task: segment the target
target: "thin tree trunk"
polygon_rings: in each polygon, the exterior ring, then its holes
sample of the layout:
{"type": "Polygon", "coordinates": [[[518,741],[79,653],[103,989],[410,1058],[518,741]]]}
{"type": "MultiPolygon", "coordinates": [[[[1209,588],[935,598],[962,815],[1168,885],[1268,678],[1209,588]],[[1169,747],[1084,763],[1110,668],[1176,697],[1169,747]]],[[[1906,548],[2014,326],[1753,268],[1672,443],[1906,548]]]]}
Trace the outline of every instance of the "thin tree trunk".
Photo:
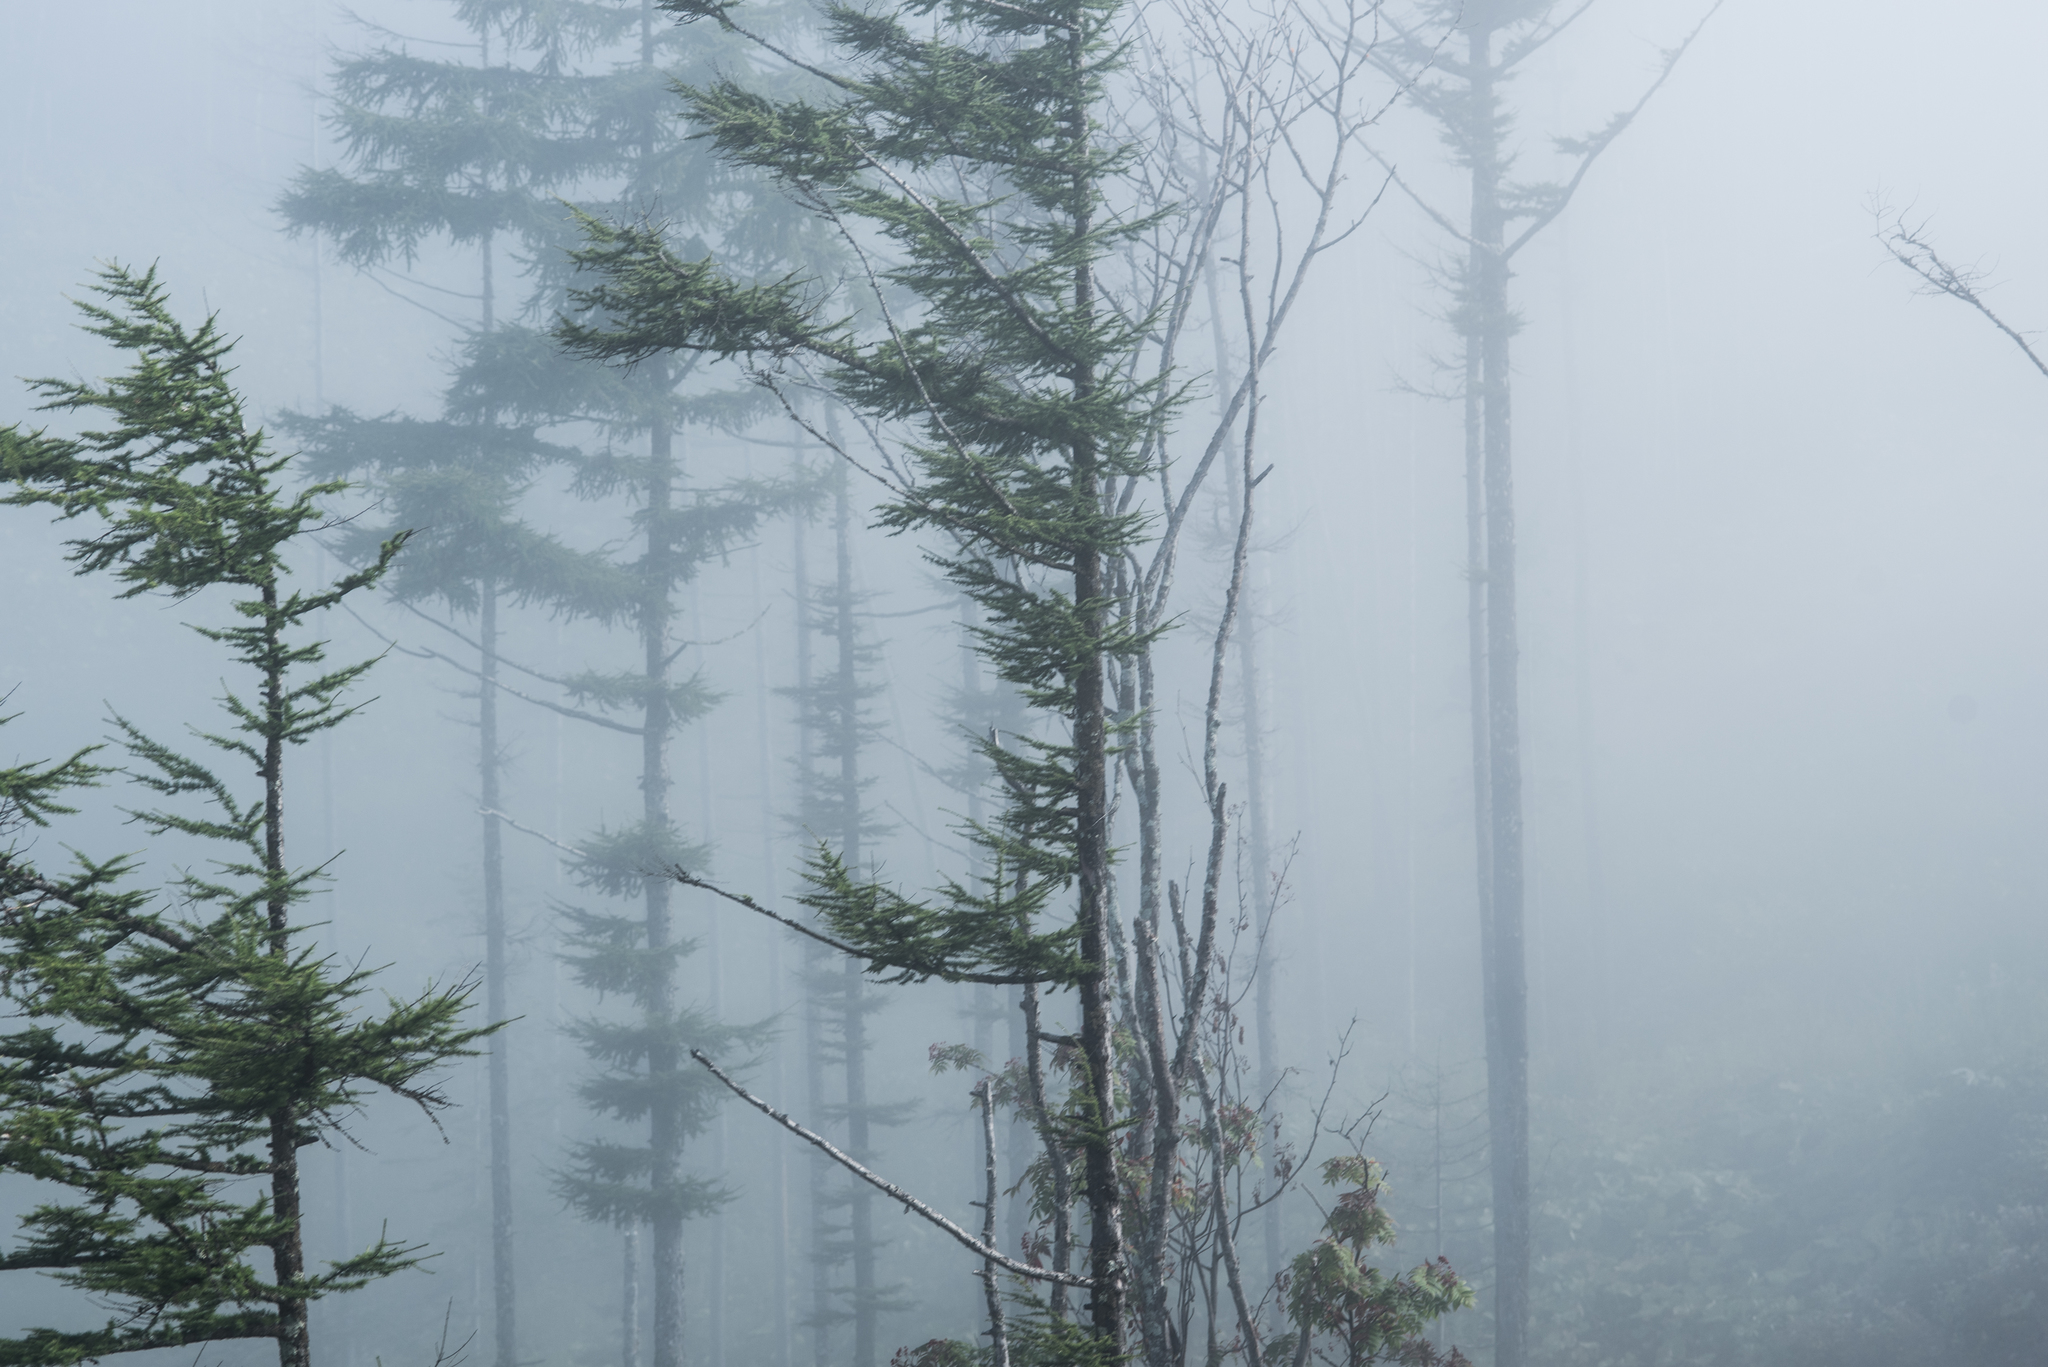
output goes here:
{"type": "MultiPolygon", "coordinates": [[[[1277,1029],[1275,1019],[1276,942],[1272,928],[1279,898],[1273,879],[1265,765],[1257,606],[1248,543],[1238,589],[1237,629],[1246,771],[1246,810],[1252,890],[1251,912],[1257,929],[1258,959],[1253,993],[1260,1105],[1272,1101],[1279,1081],[1277,1029]]],[[[1281,1228],[1278,1202],[1269,1202],[1260,1217],[1268,1280],[1281,1271],[1281,1228]]],[[[1237,462],[1225,461],[1229,490],[1242,518],[1249,518],[1244,473],[1237,462]]],[[[1267,1143],[1278,1146],[1278,1116],[1267,1134],[1267,1143]]]]}
{"type": "MultiPolygon", "coordinates": [[[[648,1068],[653,1099],[650,1118],[651,1186],[657,1200],[652,1218],[654,1335],[652,1367],[680,1367],[683,1359],[685,1262],[682,1212],[665,1207],[662,1195],[674,1191],[681,1178],[683,1135],[679,1096],[681,1055],[670,1028],[676,1017],[678,991],[672,962],[659,971],[651,998],[648,1068]]],[[[644,663],[643,820],[650,835],[671,829],[669,743],[673,721],[668,688],[668,631],[672,610],[669,594],[673,575],[670,520],[675,469],[672,432],[665,421],[656,421],[651,434],[646,510],[649,537],[640,611],[644,663]]],[[[658,873],[645,878],[647,949],[657,954],[673,944],[671,896],[674,881],[658,873]]]]}
{"type": "MultiPolygon", "coordinates": [[[[772,1367],[791,1367],[791,1303],[789,1280],[790,1202],[789,1158],[787,1145],[777,1145],[774,1152],[771,1281],[772,1367]]],[[[776,895],[777,842],[771,727],[767,632],[754,632],[757,763],[760,786],[761,877],[764,894],[772,903],[776,895]]],[[[770,1015],[780,1018],[784,1005],[786,988],[782,937],[771,936],[768,943],[767,995],[770,1015]]],[[[765,610],[760,548],[756,546],[748,554],[753,611],[757,619],[765,610]]],[[[775,1095],[787,1095],[786,1046],[779,1037],[771,1054],[775,1095]]],[[[753,473],[750,461],[745,472],[750,479],[753,473]]]]}
{"type": "MultiPolygon", "coordinates": [[[[1246,801],[1254,899],[1253,914],[1260,929],[1260,951],[1254,1001],[1260,1105],[1273,1104],[1280,1079],[1275,987],[1278,965],[1274,921],[1279,899],[1271,861],[1270,819],[1267,800],[1257,625],[1257,603],[1248,575],[1240,647],[1246,754],[1246,801]]],[[[1267,1280],[1277,1276],[1283,1264],[1279,1202],[1269,1202],[1261,1216],[1267,1280]]],[[[1278,1112],[1268,1131],[1268,1143],[1278,1148],[1278,1112]]]]}
{"type": "MultiPolygon", "coordinates": [[[[308,1301],[290,1291],[305,1275],[299,1163],[300,1117],[291,1106],[270,1113],[268,1142],[273,1215],[279,1223],[279,1233],[271,1243],[275,1280],[282,1293],[277,1300],[279,1367],[311,1367],[308,1301]]],[[[261,774],[265,784],[264,864],[272,889],[266,907],[270,955],[284,960],[291,952],[284,854],[282,768],[286,714],[281,664],[267,668],[264,684],[265,750],[261,774]]],[[[280,657],[279,598],[275,582],[262,586],[268,660],[280,657]]]]}
{"type": "MultiPolygon", "coordinates": [[[[835,588],[833,602],[837,657],[832,714],[840,765],[837,781],[841,857],[857,878],[863,861],[860,756],[860,690],[850,540],[851,514],[849,483],[843,462],[834,467],[835,588]]],[[[871,1107],[867,1091],[864,964],[851,958],[844,965],[842,1033],[850,1157],[872,1167],[871,1107]]],[[[876,1367],[878,1304],[872,1194],[864,1184],[856,1184],[850,1194],[850,1228],[853,1283],[854,1367],[876,1367]]]]}
{"type": "MultiPolygon", "coordinates": [[[[976,1090],[982,1115],[984,1146],[984,1185],[982,1241],[985,1246],[994,1247],[997,1197],[999,1188],[996,1156],[992,1086],[986,1078],[976,1090]]],[[[991,1367],[1009,1367],[1009,1354],[1001,1286],[994,1260],[984,1260],[983,1275],[990,1326],[991,1367]]]]}
{"type": "MultiPolygon", "coordinates": [[[[483,866],[487,1013],[492,1022],[508,1020],[506,920],[504,900],[502,829],[497,813],[502,809],[496,678],[498,670],[498,588],[487,578],[479,584],[480,616],[479,772],[483,817],[483,866]]],[[[516,1348],[508,1040],[505,1029],[489,1037],[488,1068],[494,1322],[495,1367],[515,1367],[516,1348]]]]}
{"type": "MultiPolygon", "coordinates": [[[[1514,323],[1508,309],[1500,156],[1490,27],[1480,24],[1468,32],[1472,185],[1470,301],[1476,336],[1483,453],[1485,634],[1486,898],[1483,911],[1490,975],[1486,985],[1489,1124],[1495,1243],[1494,1295],[1496,1367],[1525,1367],[1529,1305],[1530,1233],[1526,970],[1523,936],[1523,864],[1514,506],[1511,449],[1509,341],[1514,323]]],[[[1468,349],[1468,380],[1473,378],[1474,358],[1468,349]]]]}
{"type": "MultiPolygon", "coordinates": [[[[1021,1180],[1029,1165],[1032,1134],[1043,1132],[1034,1113],[1031,1128],[1012,1122],[1008,1142],[1009,1169],[1015,1189],[1008,1202],[1005,1214],[1006,1249],[1014,1255],[1023,1253],[1029,1222],[1029,1204],[1028,1183],[1021,1180]]],[[[1021,1061],[1027,1059],[1034,1047],[1024,1009],[1024,997],[1020,994],[1017,1011],[1008,1013],[1008,1058],[1021,1061]]]]}
{"type": "Polygon", "coordinates": [[[639,1231],[637,1226],[628,1226],[623,1235],[622,1298],[622,1342],[621,1355],[622,1367],[640,1367],[639,1252],[639,1231]]]}
{"type": "MultiPolygon", "coordinates": [[[[706,1310],[706,1333],[701,1358],[706,1367],[725,1367],[725,1264],[727,1241],[726,1215],[722,1206],[711,1215],[703,1294],[706,1310]]],[[[717,838],[712,773],[710,728],[697,727],[698,837],[706,847],[714,846],[717,838]]],[[[706,922],[703,947],[707,981],[706,1009],[712,1020],[724,1019],[723,984],[724,970],[719,915],[715,907],[706,922]]],[[[727,1117],[721,1107],[710,1123],[708,1162],[712,1171],[723,1174],[728,1168],[727,1117]]],[[[689,592],[690,619],[701,623],[703,616],[698,582],[693,577],[689,592]]]]}
{"type": "MultiPolygon", "coordinates": [[[[1026,1038],[1026,1077],[1033,1120],[1038,1129],[1051,1175],[1053,1214],[1052,1269],[1059,1272],[1071,1271],[1071,1212],[1073,1197],[1068,1157],[1048,1108],[1041,1048],[1041,1028],[1036,984],[1026,983],[1022,995],[1022,1013],[1026,1038]]],[[[1054,1283],[1049,1298],[1051,1314],[1056,1318],[1064,1317],[1067,1307],[1067,1287],[1054,1283]]]]}
{"type": "MultiPolygon", "coordinates": [[[[813,676],[811,593],[807,572],[805,518],[792,518],[794,597],[797,608],[796,669],[797,673],[799,793],[806,797],[815,792],[815,737],[811,721],[813,676]]],[[[810,1288],[813,1367],[830,1367],[831,1291],[827,1255],[826,1207],[829,1160],[815,1151],[809,1157],[807,1192],[810,1216],[810,1288]]],[[[803,961],[806,1096],[812,1115],[822,1114],[825,1106],[823,1055],[825,1038],[824,1007],[816,986],[824,971],[824,956],[814,941],[804,940],[803,961]]]]}
{"type": "MultiPolygon", "coordinates": [[[[682,1212],[665,1206],[661,1194],[674,1191],[680,1180],[684,1136],[679,1092],[681,1055],[671,1027],[677,1016],[677,985],[674,964],[670,961],[659,970],[651,997],[648,1069],[653,1100],[650,1117],[651,1187],[658,1201],[650,1224],[653,1237],[653,1367],[682,1367],[685,1320],[685,1259],[682,1212]]],[[[650,432],[650,458],[645,505],[648,539],[639,615],[644,661],[642,788],[644,827],[651,836],[671,831],[669,747],[673,720],[669,691],[668,641],[675,570],[670,521],[675,477],[674,434],[665,415],[654,418],[650,432]]],[[[646,944],[657,955],[673,944],[671,878],[653,872],[645,880],[646,944]]],[[[634,189],[643,199],[650,195],[655,135],[654,112],[650,106],[641,123],[634,189]]],[[[644,70],[655,66],[653,0],[640,4],[640,63],[644,70]]],[[[652,399],[664,399],[674,386],[666,363],[647,371],[652,399]]]]}
{"type": "Polygon", "coordinates": [[[1210,1150],[1212,1215],[1228,1290],[1230,1294],[1248,1367],[1265,1367],[1259,1327],[1243,1281],[1236,1243],[1235,1229],[1224,1195],[1224,1150],[1216,1100],[1207,1075],[1198,1060],[1193,1070],[1204,1111],[1204,1131],[1210,1150]]]}
{"type": "Polygon", "coordinates": [[[1136,993],[1140,1029],[1145,1033],[1141,1046],[1149,1059],[1151,1113],[1148,1120],[1150,1170],[1137,1290],[1148,1367],[1171,1367],[1173,1356],[1167,1304],[1167,1230],[1178,1152],[1179,1094],[1171,1063],[1175,1053],[1164,1034],[1163,975],[1155,926],[1140,917],[1133,934],[1138,983],[1136,993]]]}

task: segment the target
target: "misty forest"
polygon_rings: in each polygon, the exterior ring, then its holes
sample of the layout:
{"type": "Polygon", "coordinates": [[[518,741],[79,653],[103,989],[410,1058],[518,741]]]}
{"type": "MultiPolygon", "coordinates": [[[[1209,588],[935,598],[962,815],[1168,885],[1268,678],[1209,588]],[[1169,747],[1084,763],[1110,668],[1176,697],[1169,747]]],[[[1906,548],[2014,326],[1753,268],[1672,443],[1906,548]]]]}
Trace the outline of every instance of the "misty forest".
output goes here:
{"type": "Polygon", "coordinates": [[[2048,16],[1985,0],[1945,8],[1724,0],[503,0],[13,6],[0,50],[0,306],[0,1367],[948,1367],[1914,1367],[2048,1358],[2048,593],[2046,199],[2017,163],[2048,16]]]}

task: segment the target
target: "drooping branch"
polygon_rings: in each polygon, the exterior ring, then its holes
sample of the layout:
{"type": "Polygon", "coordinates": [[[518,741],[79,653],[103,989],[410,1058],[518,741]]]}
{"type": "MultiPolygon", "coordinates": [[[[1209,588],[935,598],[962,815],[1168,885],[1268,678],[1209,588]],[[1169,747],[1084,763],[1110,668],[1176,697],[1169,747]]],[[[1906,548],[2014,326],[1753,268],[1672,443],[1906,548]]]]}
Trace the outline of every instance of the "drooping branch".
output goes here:
{"type": "Polygon", "coordinates": [[[571,845],[534,828],[525,825],[499,810],[479,806],[477,815],[496,819],[518,831],[541,840],[565,854],[578,859],[590,859],[589,852],[579,847],[571,845]]]}
{"type": "Polygon", "coordinates": [[[430,647],[408,647],[380,631],[352,609],[344,606],[344,610],[367,630],[398,652],[417,658],[437,660],[503,693],[570,718],[626,734],[644,735],[642,728],[618,722],[529,694],[430,647]]]}
{"type": "Polygon", "coordinates": [[[704,891],[774,921],[846,956],[884,967],[906,969],[952,982],[1005,986],[1032,984],[1042,980],[1038,977],[1020,974],[998,974],[967,972],[900,963],[849,944],[763,905],[747,894],[730,892],[677,866],[664,871],[676,882],[704,891]]]}

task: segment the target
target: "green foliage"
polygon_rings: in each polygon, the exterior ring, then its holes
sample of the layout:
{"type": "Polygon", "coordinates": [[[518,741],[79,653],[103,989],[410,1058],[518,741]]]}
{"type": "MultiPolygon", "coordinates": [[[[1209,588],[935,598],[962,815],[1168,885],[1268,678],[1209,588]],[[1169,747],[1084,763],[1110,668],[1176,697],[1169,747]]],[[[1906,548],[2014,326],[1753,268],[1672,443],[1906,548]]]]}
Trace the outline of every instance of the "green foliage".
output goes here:
{"type": "MultiPolygon", "coordinates": [[[[1105,1352],[1100,1341],[1069,1320],[1053,1315],[1044,1300],[1027,1294],[1009,1296],[1012,1308],[1008,1321],[1009,1360],[1014,1367],[1119,1367],[1126,1360],[1105,1352]]],[[[900,1348],[891,1356],[890,1367],[985,1367],[993,1358],[988,1346],[962,1340],[934,1339],[900,1348]]]]}
{"type": "MultiPolygon", "coordinates": [[[[247,797],[235,772],[176,750],[115,719],[136,767],[129,777],[166,804],[132,813],[150,836],[180,835],[226,847],[202,872],[188,868],[160,892],[131,887],[132,862],[79,859],[67,874],[42,873],[17,849],[0,854],[0,988],[9,1014],[0,1041],[0,1166],[64,1191],[32,1209],[0,1270],[40,1269],[116,1310],[103,1328],[76,1332],[35,1329],[0,1345],[0,1363],[68,1364],[114,1352],[238,1337],[273,1337],[304,1360],[305,1303],[417,1265],[422,1250],[385,1239],[319,1272],[305,1268],[297,1217],[297,1150],[337,1132],[368,1092],[389,1091],[434,1112],[447,1105],[431,1074],[488,1032],[463,1025],[469,983],[371,1005],[373,970],[341,970],[304,943],[289,914],[320,874],[284,862],[285,751],[351,716],[342,692],[374,662],[327,667],[322,644],[298,634],[316,614],[379,579],[404,540],[385,540],[364,569],[310,592],[286,590],[292,544],[324,523],[318,500],[345,487],[328,480],[291,495],[280,483],[288,464],[245,419],[215,317],[190,330],[175,320],[153,269],[138,276],[115,265],[100,272],[87,328],[131,355],[130,369],[103,383],[39,380],[45,410],[106,412],[111,423],[73,438],[0,429],[0,467],[16,487],[5,503],[54,507],[64,521],[92,515],[104,529],[69,543],[80,572],[112,573],[127,597],[156,590],[184,600],[218,585],[239,589],[236,626],[193,628],[255,676],[258,693],[222,697],[230,727],[196,736],[258,781],[247,797]],[[262,1248],[273,1254],[268,1278],[248,1258],[262,1248]],[[249,1199],[249,1178],[268,1178],[268,1191],[249,1199]]],[[[0,820],[41,824],[65,810],[56,795],[107,773],[81,756],[0,773],[0,820]]]]}
{"type": "MultiPolygon", "coordinates": [[[[628,1020],[583,1017],[569,1030],[598,1070],[578,1086],[579,1095],[598,1114],[622,1123],[644,1123],[661,1108],[682,1137],[703,1133],[725,1095],[722,1085],[701,1070],[664,1070],[651,1065],[699,1050],[720,1057],[762,1045],[769,1035],[764,1026],[734,1027],[672,1002],[674,965],[696,947],[686,940],[651,947],[646,919],[564,908],[569,934],[566,958],[579,983],[604,995],[620,995],[638,1009],[628,1020]]],[[[689,1219],[708,1214],[731,1199],[731,1192],[715,1180],[664,1170],[657,1146],[596,1139],[574,1144],[566,1166],[554,1175],[557,1194],[583,1217],[620,1226],[662,1219],[689,1219]]]]}
{"type": "MultiPolygon", "coordinates": [[[[570,347],[597,358],[634,361],[671,352],[753,357],[767,385],[793,357],[820,368],[839,399],[879,421],[898,424],[914,469],[880,513],[887,528],[941,532],[956,549],[933,559],[983,611],[978,647],[1003,679],[1044,715],[1072,716],[1077,679],[1144,639],[1117,626],[1103,598],[1079,600],[1053,577],[1125,552],[1143,539],[1143,520],[1098,498],[1105,481],[1139,472],[1141,439],[1168,406],[1155,384],[1130,379],[1120,361],[1140,345],[1147,321],[1093,306],[1089,272],[1151,221],[1108,213],[1100,183],[1128,162],[1123,149],[1101,145],[1090,119],[1115,60],[1112,5],[1055,5],[1029,23],[1007,5],[950,6],[950,38],[916,38],[895,19],[833,6],[825,30],[837,52],[832,101],[772,100],[725,79],[684,90],[692,115],[725,159],[771,176],[791,199],[852,242],[872,233],[894,252],[872,278],[899,310],[872,295],[885,326],[871,338],[827,304],[843,291],[810,275],[760,281],[709,257],[689,259],[649,225],[588,220],[580,264],[599,281],[571,295],[581,311],[558,329],[570,347]],[[975,196],[943,193],[941,184],[975,186],[975,196]]],[[[1032,922],[1074,875],[1076,752],[1070,744],[996,735],[981,742],[1010,799],[1005,814],[970,833],[994,859],[984,887],[945,886],[934,899],[907,898],[849,876],[826,856],[813,861],[811,904],[881,972],[911,976],[1072,982],[1081,972],[1067,927],[1041,933],[1032,922]]],[[[678,13],[736,27],[730,8],[673,4],[678,13]]]]}
{"type": "Polygon", "coordinates": [[[1030,928],[1056,887],[1048,880],[1024,883],[1021,891],[1003,877],[1007,866],[999,859],[977,889],[952,878],[943,881],[937,898],[928,900],[906,895],[884,881],[856,878],[830,847],[820,844],[807,856],[804,868],[807,890],[796,900],[813,909],[832,934],[861,950],[876,975],[892,982],[947,981],[1072,984],[1085,969],[1076,949],[1079,932],[1071,923],[1036,933],[1030,928]]]}
{"type": "Polygon", "coordinates": [[[354,564],[369,559],[391,528],[416,529],[383,586],[404,602],[438,600],[462,614],[478,612],[484,586],[518,604],[537,604],[603,621],[615,621],[628,611],[631,584],[600,554],[575,551],[523,521],[518,508],[540,470],[577,459],[575,450],[539,439],[532,430],[482,422],[417,420],[393,414],[367,418],[337,406],[322,415],[288,414],[283,422],[311,470],[329,477],[368,475],[386,519],[383,527],[353,521],[334,541],[342,556],[354,564]]]}
{"type": "Polygon", "coordinates": [[[1379,1164],[1355,1153],[1326,1161],[1321,1172],[1326,1185],[1343,1189],[1326,1215],[1323,1238],[1292,1260],[1286,1279],[1286,1301],[1296,1340],[1268,1348],[1275,1357],[1300,1347],[1298,1336],[1310,1335],[1310,1352],[1318,1335],[1330,1346],[1321,1352],[1323,1360],[1349,1367],[1388,1361],[1427,1367],[1465,1363],[1457,1349],[1442,1357],[1423,1335],[1430,1324],[1448,1313],[1474,1305],[1474,1294],[1442,1258],[1421,1264],[1405,1275],[1389,1275],[1370,1262],[1373,1249],[1392,1242],[1395,1224],[1380,1203],[1384,1182],[1379,1164]]]}
{"type": "MultiPolygon", "coordinates": [[[[789,98],[722,71],[681,89],[692,122],[727,166],[763,176],[841,245],[853,269],[762,271],[738,253],[707,254],[650,222],[591,215],[577,262],[588,275],[556,333],[579,354],[626,365],[677,365],[676,357],[745,358],[756,381],[798,415],[795,392],[822,389],[855,414],[882,452],[880,525],[894,533],[936,534],[931,560],[978,609],[977,652],[1035,714],[1024,728],[976,737],[1004,798],[999,814],[964,826],[982,856],[976,875],[915,896],[864,868],[846,831],[807,860],[805,905],[881,979],[1051,984],[1078,989],[1082,1002],[1080,1086],[1060,1122],[1084,1160],[1084,1189],[1098,1230],[1117,1218],[1106,1007],[1109,767],[1121,738],[1105,703],[1104,667],[1150,638],[1119,618],[1109,577],[1147,537],[1146,520],[1115,493],[1152,473],[1144,444],[1173,406],[1158,382],[1133,378],[1153,320],[1105,305],[1095,271],[1157,220],[1109,203],[1107,187],[1132,159],[1099,125],[1119,51],[1115,0],[1072,0],[1025,8],[989,0],[959,0],[891,12],[824,6],[824,60],[793,65],[817,83],[789,98]]],[[[1053,1361],[1116,1357],[1122,1329],[1120,1278],[1100,1258],[1089,1332],[1052,1317],[1053,1361]]],[[[669,0],[662,7],[787,58],[734,4],[669,0]]],[[[820,438],[855,463],[828,423],[820,438]]]]}
{"type": "MultiPolygon", "coordinates": [[[[283,571],[283,547],[321,519],[318,502],[346,487],[335,480],[312,485],[286,500],[274,492],[275,479],[291,458],[270,452],[262,430],[249,426],[224,361],[233,346],[210,315],[195,332],[173,318],[154,267],[139,275],[112,265],[99,271],[93,291],[106,302],[81,302],[88,332],[133,355],[128,373],[100,384],[51,378],[32,381],[46,412],[105,412],[110,424],[69,440],[9,427],[0,439],[0,473],[21,488],[7,503],[52,505],[64,521],[91,514],[108,524],[103,532],[68,543],[80,573],[110,571],[125,585],[122,598],[160,589],[180,598],[219,583],[250,587],[274,583],[283,571]]],[[[362,584],[347,578],[298,611],[313,612],[362,584]]]]}

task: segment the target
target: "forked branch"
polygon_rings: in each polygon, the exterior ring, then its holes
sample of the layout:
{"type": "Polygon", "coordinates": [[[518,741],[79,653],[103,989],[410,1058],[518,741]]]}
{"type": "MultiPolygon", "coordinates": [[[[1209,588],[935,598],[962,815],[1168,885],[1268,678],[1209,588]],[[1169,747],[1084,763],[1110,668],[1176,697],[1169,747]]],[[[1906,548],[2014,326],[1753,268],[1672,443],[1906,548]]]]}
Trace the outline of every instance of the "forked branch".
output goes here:
{"type": "Polygon", "coordinates": [[[1902,213],[1896,214],[1880,204],[1875,210],[1878,221],[1877,238],[1893,258],[1925,282],[1924,293],[1948,295],[1978,311],[2015,344],[2042,375],[2048,376],[2048,365],[2023,334],[2009,325],[1984,301],[1985,275],[1978,269],[1953,265],[1941,256],[1926,237],[1926,221],[1910,226],[1902,213]]]}

